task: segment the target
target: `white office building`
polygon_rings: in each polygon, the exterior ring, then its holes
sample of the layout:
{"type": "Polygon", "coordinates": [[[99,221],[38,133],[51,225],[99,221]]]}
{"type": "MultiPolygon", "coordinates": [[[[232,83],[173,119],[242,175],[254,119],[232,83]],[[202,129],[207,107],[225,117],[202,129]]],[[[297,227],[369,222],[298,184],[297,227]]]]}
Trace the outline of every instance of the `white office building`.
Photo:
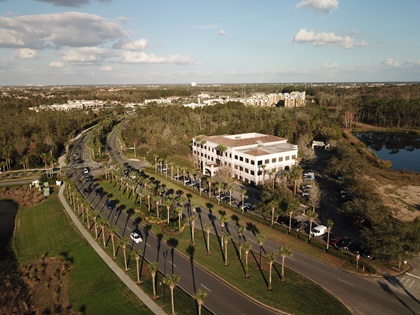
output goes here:
{"type": "Polygon", "coordinates": [[[229,167],[234,177],[248,183],[259,184],[280,172],[289,169],[296,164],[296,160],[298,155],[298,149],[297,145],[289,144],[285,138],[257,133],[248,133],[244,134],[209,136],[201,135],[193,138],[192,152],[195,161],[200,167],[203,173],[212,177],[217,172],[220,167],[229,167]]]}

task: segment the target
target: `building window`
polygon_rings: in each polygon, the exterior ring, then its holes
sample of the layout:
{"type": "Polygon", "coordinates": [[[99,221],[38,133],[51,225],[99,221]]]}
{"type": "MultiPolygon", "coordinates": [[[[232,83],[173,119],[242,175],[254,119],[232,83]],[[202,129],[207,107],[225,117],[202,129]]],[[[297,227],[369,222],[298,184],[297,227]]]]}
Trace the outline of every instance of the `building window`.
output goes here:
{"type": "Polygon", "coordinates": [[[279,157],[279,162],[282,162],[283,161],[283,157],[279,157]]]}
{"type": "Polygon", "coordinates": [[[240,161],[243,161],[243,157],[241,155],[239,158],[240,161]]]}
{"type": "Polygon", "coordinates": [[[249,171],[246,167],[245,169],[245,173],[247,173],[248,175],[249,171]]]}
{"type": "Polygon", "coordinates": [[[235,157],[235,160],[238,160],[238,155],[233,156],[235,157]]]}
{"type": "Polygon", "coordinates": [[[229,158],[231,159],[232,158],[232,154],[230,152],[229,154],[229,158]]]}
{"type": "Polygon", "coordinates": [[[237,170],[238,169],[238,165],[235,165],[235,167],[233,167],[237,170]]]}
{"type": "Polygon", "coordinates": [[[292,159],[296,159],[296,155],[292,155],[292,159]]]}
{"type": "Polygon", "coordinates": [[[276,163],[277,161],[277,159],[276,158],[272,158],[272,163],[276,163]]]}
{"type": "Polygon", "coordinates": [[[249,163],[249,159],[247,158],[245,158],[245,162],[248,163],[249,163]]]}
{"type": "Polygon", "coordinates": [[[266,159],[264,163],[267,165],[268,163],[269,165],[269,159],[266,159]]]}
{"type": "Polygon", "coordinates": [[[250,174],[252,175],[256,175],[255,174],[254,170],[250,170],[250,174]]]}
{"type": "Polygon", "coordinates": [[[257,162],[257,165],[260,166],[262,165],[262,160],[261,160],[257,162]]]}
{"type": "Polygon", "coordinates": [[[242,171],[243,171],[243,167],[241,166],[239,166],[239,170],[242,171]]]}
{"type": "Polygon", "coordinates": [[[290,159],[290,156],[287,156],[285,157],[286,161],[290,159]]]}
{"type": "Polygon", "coordinates": [[[251,160],[251,165],[255,165],[255,161],[253,160],[251,160]]]}

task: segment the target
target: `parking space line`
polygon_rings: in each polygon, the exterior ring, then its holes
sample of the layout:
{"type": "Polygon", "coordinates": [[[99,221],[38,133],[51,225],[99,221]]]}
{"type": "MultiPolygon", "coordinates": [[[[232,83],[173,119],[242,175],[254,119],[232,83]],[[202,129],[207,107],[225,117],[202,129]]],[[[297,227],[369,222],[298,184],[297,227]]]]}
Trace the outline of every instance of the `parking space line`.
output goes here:
{"type": "Polygon", "coordinates": [[[405,273],[408,275],[414,277],[418,279],[420,279],[420,277],[416,275],[409,273],[405,273]]]}

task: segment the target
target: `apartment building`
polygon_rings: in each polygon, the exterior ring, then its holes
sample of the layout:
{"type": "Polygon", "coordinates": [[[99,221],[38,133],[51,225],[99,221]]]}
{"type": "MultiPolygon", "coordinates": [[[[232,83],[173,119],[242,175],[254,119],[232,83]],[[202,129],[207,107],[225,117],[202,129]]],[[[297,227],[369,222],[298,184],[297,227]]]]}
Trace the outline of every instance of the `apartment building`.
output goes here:
{"type": "Polygon", "coordinates": [[[256,133],[246,133],[244,134],[211,136],[201,135],[193,138],[192,152],[194,159],[204,174],[212,176],[222,167],[227,167],[231,169],[233,177],[248,183],[259,184],[280,172],[289,169],[296,164],[296,160],[298,155],[298,149],[297,145],[290,144],[287,139],[275,136],[256,133]]]}

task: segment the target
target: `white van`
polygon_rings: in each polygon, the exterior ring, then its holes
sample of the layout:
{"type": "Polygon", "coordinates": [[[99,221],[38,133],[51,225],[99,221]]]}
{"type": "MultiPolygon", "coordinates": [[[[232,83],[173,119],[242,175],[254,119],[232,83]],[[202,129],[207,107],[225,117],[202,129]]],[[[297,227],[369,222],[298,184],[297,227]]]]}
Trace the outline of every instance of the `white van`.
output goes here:
{"type": "Polygon", "coordinates": [[[319,225],[317,226],[313,228],[312,229],[311,234],[314,238],[315,237],[321,236],[327,233],[327,227],[323,225],[319,225]]]}

